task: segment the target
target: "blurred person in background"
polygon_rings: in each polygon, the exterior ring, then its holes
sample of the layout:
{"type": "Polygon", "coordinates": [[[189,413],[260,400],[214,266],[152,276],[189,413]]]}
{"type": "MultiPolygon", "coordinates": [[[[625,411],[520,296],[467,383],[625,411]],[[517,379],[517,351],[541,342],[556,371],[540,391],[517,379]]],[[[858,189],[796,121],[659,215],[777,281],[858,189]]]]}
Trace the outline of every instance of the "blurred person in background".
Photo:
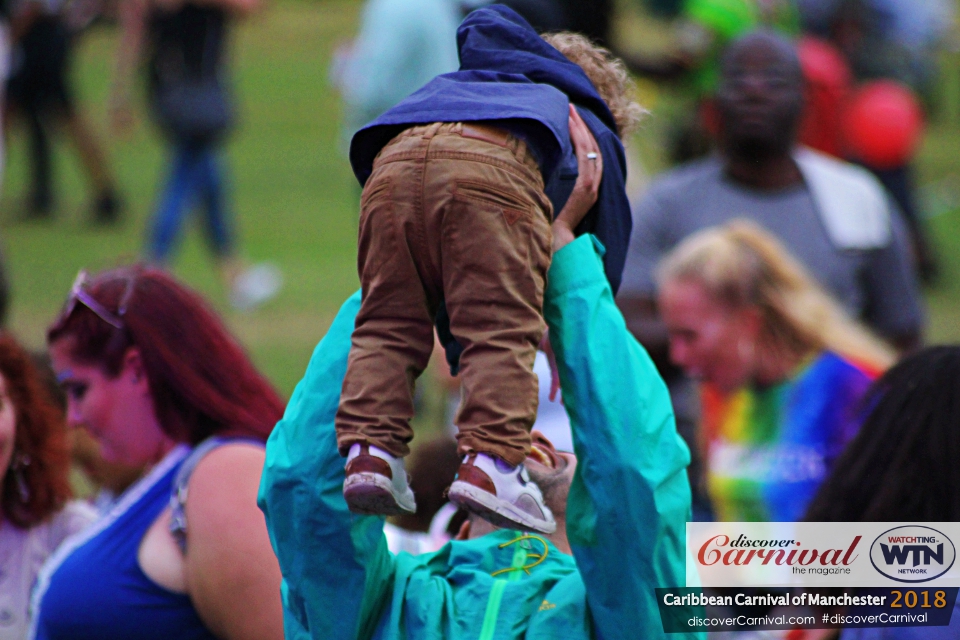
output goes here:
{"type": "MultiPolygon", "coordinates": [[[[85,496],[100,515],[106,513],[123,491],[139,479],[143,472],[143,466],[128,466],[118,462],[104,460],[100,445],[85,429],[73,429],[70,434],[70,453],[73,465],[82,473],[81,477],[72,477],[74,487],[85,496]]],[[[51,366],[49,355],[45,352],[32,352],[32,357],[46,390],[62,413],[66,413],[67,403],[66,395],[61,387],[51,366]]]]}
{"type": "Polygon", "coordinates": [[[342,144],[345,150],[356,131],[438,75],[456,70],[458,66],[456,31],[462,17],[461,3],[457,0],[370,0],[364,5],[359,33],[352,43],[338,52],[332,73],[334,81],[343,98],[342,144]]]}
{"type": "Polygon", "coordinates": [[[68,439],[62,412],[47,392],[47,388],[29,353],[6,333],[0,336],[0,475],[0,574],[2,581],[0,592],[0,640],[22,640],[27,632],[30,593],[42,564],[70,536],[82,530],[95,520],[97,515],[93,508],[81,501],[71,501],[71,490],[68,478],[70,461],[68,439]]]}
{"type": "Polygon", "coordinates": [[[103,273],[89,281],[81,271],[61,315],[47,333],[53,367],[67,396],[69,424],[83,427],[97,439],[104,459],[144,468],[145,474],[122,494],[97,525],[62,549],[42,572],[33,601],[32,638],[188,638],[265,639],[282,637],[280,573],[256,499],[264,457],[264,441],[283,412],[283,402],[201,298],[155,268],[127,267],[103,273]]]}
{"type": "MultiPolygon", "coordinates": [[[[901,349],[910,349],[920,341],[923,324],[921,300],[904,223],[874,177],[862,169],[794,145],[802,111],[803,81],[794,45],[774,34],[763,31],[745,35],[730,47],[723,60],[718,99],[721,128],[719,153],[660,175],[633,209],[634,227],[618,302],[633,333],[650,352],[671,388],[678,427],[695,453],[691,469],[695,489],[703,486],[696,446],[698,418],[697,394],[686,377],[669,363],[666,331],[657,311],[655,272],[660,259],[689,234],[744,216],[774,234],[851,316],[860,320],[901,349]]],[[[695,491],[695,515],[709,519],[707,497],[695,491]]]]}
{"type": "Polygon", "coordinates": [[[700,384],[702,411],[699,440],[706,468],[706,483],[713,510],[719,521],[788,522],[801,518],[811,497],[859,426],[861,399],[872,381],[893,362],[893,351],[856,324],[820,289],[780,243],[752,223],[737,221],[689,236],[664,258],[659,270],[659,306],[668,331],[671,360],[700,384]]]}
{"type": "Polygon", "coordinates": [[[893,78],[910,86],[923,95],[928,95],[936,81],[936,54],[955,17],[957,7],[949,0],[797,0],[804,29],[837,45],[851,65],[855,77],[861,80],[881,78],[893,78]]]}
{"type": "Polygon", "coordinates": [[[671,27],[673,34],[670,49],[658,56],[634,54],[624,55],[623,59],[634,73],[654,80],[677,82],[681,91],[682,99],[668,131],[668,158],[676,165],[703,156],[714,147],[717,131],[716,95],[719,82],[721,56],[729,44],[744,34],[761,27],[772,29],[790,37],[799,33],[800,22],[793,0],[689,0],[676,5],[671,27]]]}
{"type": "Polygon", "coordinates": [[[836,49],[852,81],[841,112],[835,114],[837,136],[830,146],[838,147],[841,157],[865,166],[877,176],[895,199],[909,224],[920,275],[927,282],[935,280],[938,272],[937,259],[925,228],[915,190],[913,165],[922,135],[924,111],[920,104],[932,105],[936,101],[938,54],[955,15],[955,6],[948,0],[800,0],[799,5],[805,29],[836,49]]]}
{"type": "Polygon", "coordinates": [[[31,192],[27,206],[27,219],[47,219],[54,213],[55,199],[50,136],[63,126],[74,144],[93,191],[92,220],[95,224],[112,224],[118,221],[121,207],[114,180],[105,152],[77,103],[70,75],[70,63],[74,50],[76,33],[72,32],[64,15],[65,3],[59,0],[8,0],[10,14],[10,34],[13,45],[11,75],[8,82],[7,114],[21,115],[26,122],[30,143],[31,175],[31,192]]]}
{"type": "MultiPolygon", "coordinates": [[[[854,318],[861,320],[901,350],[918,345],[923,323],[921,303],[904,221],[876,179],[865,170],[794,145],[802,107],[802,76],[794,45],[771,32],[760,31],[743,36],[725,54],[718,100],[721,127],[720,154],[679,167],[657,178],[634,210],[634,228],[620,300],[627,311],[628,319],[655,314],[653,273],[664,254],[691,233],[741,216],[754,221],[777,237],[854,318]]],[[[641,341],[656,353],[657,339],[641,333],[641,341]]],[[[655,334],[656,324],[642,327],[655,334]]]]}
{"type": "Polygon", "coordinates": [[[216,260],[222,282],[235,309],[252,309],[276,295],[283,281],[278,268],[266,262],[248,268],[236,251],[234,221],[220,149],[235,119],[228,67],[227,39],[231,22],[256,10],[259,0],[126,0],[118,7],[122,31],[118,54],[111,106],[115,126],[123,130],[131,125],[130,96],[134,73],[142,57],[146,60],[148,99],[151,112],[171,150],[169,175],[159,197],[148,231],[147,259],[155,265],[168,265],[186,215],[195,207],[203,208],[208,243],[216,260]]]}
{"type": "MultiPolygon", "coordinates": [[[[865,398],[864,406],[871,408],[859,432],[836,461],[832,472],[823,483],[810,504],[804,520],[815,522],[959,522],[960,515],[960,428],[960,347],[952,345],[926,348],[905,358],[876,382],[865,398]]],[[[960,637],[960,603],[955,603],[949,627],[880,628],[846,629],[840,632],[840,640],[950,640],[960,637]]]]}

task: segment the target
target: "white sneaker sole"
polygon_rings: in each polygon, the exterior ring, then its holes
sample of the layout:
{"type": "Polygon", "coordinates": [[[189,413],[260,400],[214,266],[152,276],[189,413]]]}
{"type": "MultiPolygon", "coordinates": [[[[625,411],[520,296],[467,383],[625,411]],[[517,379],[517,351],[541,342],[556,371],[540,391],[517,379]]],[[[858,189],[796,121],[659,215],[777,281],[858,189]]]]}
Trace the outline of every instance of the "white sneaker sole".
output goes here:
{"type": "Polygon", "coordinates": [[[540,533],[551,534],[556,530],[556,522],[539,519],[517,508],[510,503],[500,499],[496,496],[469,483],[461,481],[455,481],[451,486],[448,493],[449,498],[457,505],[475,514],[501,528],[518,529],[540,533]]]}
{"type": "Polygon", "coordinates": [[[348,476],[345,480],[343,490],[344,497],[351,512],[364,515],[382,515],[387,516],[412,514],[417,511],[413,494],[408,488],[406,495],[397,495],[390,479],[380,474],[368,472],[360,472],[348,476]]]}

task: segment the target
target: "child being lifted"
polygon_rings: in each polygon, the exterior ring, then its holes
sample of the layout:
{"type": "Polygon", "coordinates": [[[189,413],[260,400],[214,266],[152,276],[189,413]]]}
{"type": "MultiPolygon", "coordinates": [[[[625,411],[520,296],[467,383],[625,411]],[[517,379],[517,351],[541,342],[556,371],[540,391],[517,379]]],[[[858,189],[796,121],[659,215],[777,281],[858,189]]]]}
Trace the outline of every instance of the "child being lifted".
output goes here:
{"type": "Polygon", "coordinates": [[[352,512],[389,515],[416,511],[402,459],[410,451],[413,384],[432,355],[435,322],[453,372],[460,371],[463,395],[457,419],[459,452],[464,458],[448,496],[453,502],[499,526],[550,533],[557,525],[522,463],[530,452],[530,430],[536,416],[538,383],[532,367],[544,330],[542,302],[552,251],[552,224],[570,234],[592,232],[605,247],[604,268],[615,293],[619,285],[632,223],[624,186],[626,167],[621,140],[635,125],[642,111],[627,95],[629,84],[623,65],[579,35],[555,34],[541,38],[517,13],[496,4],[470,13],[457,31],[461,70],[436,78],[355,134],[349,159],[362,186],[358,263],[362,294],[336,421],[339,451],[347,457],[344,496],[352,512]],[[592,209],[575,231],[565,211],[592,209]]]}

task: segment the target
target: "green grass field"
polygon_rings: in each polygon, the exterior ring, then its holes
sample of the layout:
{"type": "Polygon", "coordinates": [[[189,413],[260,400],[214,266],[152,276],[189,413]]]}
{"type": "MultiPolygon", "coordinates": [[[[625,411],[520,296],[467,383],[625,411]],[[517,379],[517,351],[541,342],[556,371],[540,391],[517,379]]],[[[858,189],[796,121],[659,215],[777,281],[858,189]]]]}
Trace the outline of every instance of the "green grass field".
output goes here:
{"type": "MultiPolygon", "coordinates": [[[[337,45],[354,33],[360,3],[356,1],[293,2],[275,2],[240,27],[233,42],[242,124],[228,146],[230,173],[242,252],[252,260],[271,260],[280,266],[287,280],[280,296],[256,311],[240,314],[229,309],[199,229],[190,226],[173,265],[175,274],[210,298],[262,368],[284,394],[289,394],[340,304],[358,285],[355,266],[356,185],[339,143],[339,100],[326,78],[330,57],[337,45]]],[[[116,41],[114,29],[103,27],[88,32],[80,44],[73,71],[80,99],[89,118],[107,142],[126,206],[125,224],[115,229],[94,229],[87,224],[89,197],[72,149],[60,142],[56,157],[60,214],[54,222],[20,223],[25,184],[25,140],[15,128],[9,140],[8,166],[0,208],[0,236],[14,290],[10,327],[28,346],[42,347],[44,331],[58,310],[79,267],[98,269],[135,259],[143,244],[145,224],[164,169],[163,149],[155,131],[142,119],[131,137],[117,140],[106,136],[106,103],[116,41]]],[[[921,183],[940,185],[945,195],[931,222],[943,261],[943,277],[935,290],[929,292],[930,340],[940,342],[960,339],[960,259],[953,246],[960,233],[960,213],[949,192],[960,184],[960,126],[942,116],[929,129],[920,164],[921,183]]],[[[647,86],[641,95],[655,110],[638,142],[648,169],[660,168],[656,91],[647,86]]],[[[620,30],[636,24],[626,19],[620,30]]]]}

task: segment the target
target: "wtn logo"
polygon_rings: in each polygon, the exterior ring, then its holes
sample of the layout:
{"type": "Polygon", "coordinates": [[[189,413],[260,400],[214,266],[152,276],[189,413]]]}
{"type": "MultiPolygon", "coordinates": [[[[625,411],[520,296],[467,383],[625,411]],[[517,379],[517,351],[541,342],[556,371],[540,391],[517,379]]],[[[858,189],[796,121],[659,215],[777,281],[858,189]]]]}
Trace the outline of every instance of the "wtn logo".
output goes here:
{"type": "Polygon", "coordinates": [[[902,582],[923,582],[932,580],[946,573],[952,566],[956,556],[956,552],[952,542],[940,532],[928,527],[916,526],[902,526],[885,532],[873,542],[870,555],[873,566],[882,574],[891,579],[902,582]]]}
{"type": "MultiPolygon", "coordinates": [[[[921,564],[921,557],[924,565],[929,565],[932,560],[941,565],[943,564],[943,543],[938,544],[935,551],[925,544],[907,545],[895,545],[889,546],[882,543],[880,545],[885,563],[889,565],[895,563],[901,565],[906,564],[912,553],[913,557],[912,566],[916,567],[921,564]]],[[[930,538],[931,542],[935,542],[935,538],[930,538]]]]}

